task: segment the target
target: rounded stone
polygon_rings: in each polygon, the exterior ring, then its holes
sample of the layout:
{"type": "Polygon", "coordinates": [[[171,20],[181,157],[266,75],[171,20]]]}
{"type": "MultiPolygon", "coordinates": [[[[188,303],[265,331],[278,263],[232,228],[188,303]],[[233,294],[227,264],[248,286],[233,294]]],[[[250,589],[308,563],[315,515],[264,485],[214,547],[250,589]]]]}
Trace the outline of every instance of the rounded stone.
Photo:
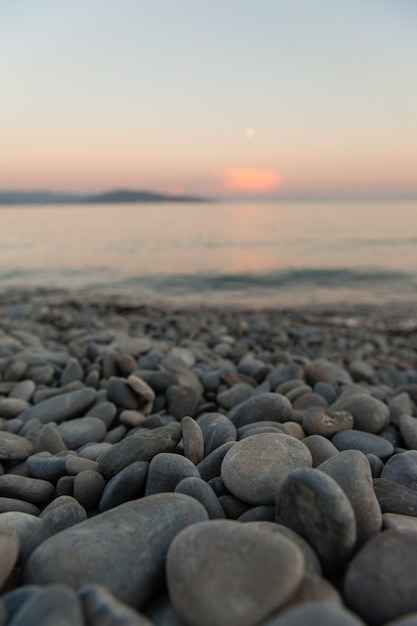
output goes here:
{"type": "Polygon", "coordinates": [[[8,512],[4,512],[0,514],[0,536],[9,533],[13,534],[17,537],[19,544],[19,557],[25,550],[30,541],[31,537],[38,531],[42,524],[41,520],[36,516],[26,513],[15,511],[8,512]]]}
{"type": "Polygon", "coordinates": [[[397,514],[417,516],[417,491],[406,486],[398,482],[381,478],[373,479],[373,487],[382,512],[397,513],[397,514]]]}
{"type": "Polygon", "coordinates": [[[381,473],[381,478],[402,484],[417,491],[417,449],[396,454],[387,461],[381,473]]]}
{"type": "Polygon", "coordinates": [[[237,428],[253,422],[269,420],[273,421],[282,422],[291,420],[292,410],[292,406],[289,400],[285,396],[275,393],[262,393],[251,398],[235,406],[229,413],[229,418],[237,428]]]}
{"type": "Polygon", "coordinates": [[[356,541],[356,524],[354,511],[348,497],[334,479],[317,469],[307,468],[300,468],[294,470],[287,475],[282,484],[277,498],[276,511],[276,521],[287,526],[305,538],[316,552],[325,571],[331,573],[341,570],[346,564],[351,554],[356,541]]]}
{"type": "Polygon", "coordinates": [[[417,531],[417,517],[409,515],[404,515],[392,513],[384,513],[382,517],[383,517],[383,528],[386,529],[409,530],[417,531]]]}
{"type": "Polygon", "coordinates": [[[43,480],[15,474],[5,474],[0,477],[0,496],[4,497],[21,499],[36,505],[41,505],[47,503],[54,497],[55,493],[54,487],[50,482],[43,480]]]}
{"type": "Polygon", "coordinates": [[[184,455],[196,466],[204,457],[204,437],[200,426],[194,419],[189,416],[182,417],[181,424],[182,436],[184,451],[184,455]]]}
{"type": "Polygon", "coordinates": [[[148,462],[159,453],[165,452],[169,452],[174,449],[181,439],[181,429],[180,424],[177,423],[151,430],[141,430],[115,444],[99,458],[99,471],[107,481],[133,462],[144,461],[148,462]]]}
{"type": "Polygon", "coordinates": [[[99,585],[88,585],[80,589],[79,594],[84,614],[86,618],[88,626],[153,626],[153,623],[133,609],[120,601],[107,589],[103,586],[99,585]]]}
{"type": "Polygon", "coordinates": [[[6,460],[19,461],[24,460],[33,453],[33,444],[24,437],[2,430],[0,432],[0,461],[6,460]]]}
{"type": "Polygon", "coordinates": [[[330,476],[337,482],[349,499],[355,513],[357,533],[357,545],[361,546],[380,531],[382,524],[382,514],[373,488],[371,468],[365,454],[355,450],[347,450],[340,453],[321,464],[318,469],[330,476]]]}
{"type": "Polygon", "coordinates": [[[224,391],[220,392],[217,396],[217,401],[219,405],[228,410],[229,410],[236,405],[247,400],[253,396],[254,390],[252,386],[246,383],[240,382],[242,383],[237,383],[230,388],[224,391]]]}
{"type": "Polygon", "coordinates": [[[234,425],[227,417],[222,414],[214,412],[215,413],[206,413],[199,417],[196,420],[203,433],[205,454],[206,456],[225,443],[231,441],[236,441],[237,437],[236,427],[234,425]]]}
{"type": "Polygon", "coordinates": [[[169,492],[173,492],[180,481],[188,477],[195,477],[200,478],[199,471],[191,461],[185,457],[171,453],[160,453],[153,457],[149,465],[147,476],[145,492],[146,496],[158,493],[169,492]]]}
{"type": "Polygon", "coordinates": [[[344,594],[347,604],[368,623],[377,626],[417,610],[417,561],[415,557],[417,550],[417,532],[408,530],[387,530],[373,538],[360,550],[349,565],[344,582],[344,594]]]}
{"type": "Polygon", "coordinates": [[[58,430],[64,442],[68,449],[76,450],[80,447],[91,442],[100,442],[104,437],[106,433],[106,427],[102,420],[96,417],[83,417],[65,421],[58,426],[58,430]]]}
{"type": "Polygon", "coordinates": [[[219,476],[221,471],[221,466],[224,458],[228,451],[235,445],[235,441],[228,441],[215,449],[200,462],[197,467],[203,480],[208,481],[219,476]]]}
{"type": "Polygon", "coordinates": [[[180,420],[185,416],[189,416],[194,417],[197,411],[197,408],[200,401],[200,395],[194,388],[184,385],[172,385],[167,389],[165,394],[167,402],[169,414],[179,420],[180,420]]]}
{"type": "Polygon", "coordinates": [[[106,389],[109,400],[115,404],[118,407],[131,410],[137,410],[140,405],[139,398],[125,379],[113,376],[108,379],[106,386],[106,389]]]}
{"type": "Polygon", "coordinates": [[[304,574],[303,558],[298,548],[289,539],[250,528],[238,522],[218,520],[192,525],[176,537],[169,549],[167,559],[167,581],[171,599],[178,614],[191,626],[228,626],[233,623],[242,626],[252,626],[283,605],[299,585],[304,574]]]}
{"type": "Polygon", "coordinates": [[[207,511],[208,515],[210,519],[221,519],[225,517],[224,511],[215,493],[208,483],[197,477],[187,477],[180,481],[175,488],[175,493],[182,493],[193,497],[201,503],[207,511]]]}
{"type": "Polygon", "coordinates": [[[326,460],[334,456],[339,454],[339,451],[333,443],[326,438],[321,435],[310,435],[305,438],[302,441],[309,450],[312,456],[313,463],[313,467],[316,467],[326,460]]]}
{"type": "Polygon", "coordinates": [[[409,415],[401,415],[398,420],[399,429],[402,437],[408,449],[417,450],[417,418],[409,415]]]}
{"type": "Polygon", "coordinates": [[[129,465],[118,473],[108,482],[103,491],[99,504],[99,510],[102,512],[126,502],[140,497],[144,494],[149,463],[140,461],[129,465]]]}
{"type": "Polygon", "coordinates": [[[27,561],[24,572],[24,584],[47,584],[64,582],[77,589],[91,583],[103,584],[120,600],[141,609],[160,588],[164,580],[164,563],[168,549],[175,536],[186,526],[208,519],[207,513],[202,505],[194,499],[182,494],[164,493],[126,503],[80,523],[57,534],[40,544],[27,561]]]}
{"type": "Polygon", "coordinates": [[[43,423],[53,421],[58,423],[67,419],[72,419],[80,416],[89,408],[96,398],[96,391],[91,388],[82,388],[50,398],[49,398],[30,407],[20,414],[19,418],[25,423],[34,418],[38,418],[43,423]]]}
{"type": "Polygon", "coordinates": [[[101,498],[105,485],[105,481],[101,474],[96,471],[90,470],[86,470],[77,474],[74,479],[73,490],[74,498],[83,506],[86,511],[90,511],[97,508],[101,498]]]}
{"type": "Polygon", "coordinates": [[[339,451],[351,449],[358,450],[365,454],[373,454],[384,460],[391,456],[394,451],[393,445],[385,439],[374,434],[358,430],[349,430],[345,431],[339,432],[332,437],[331,441],[339,451]]]}
{"type": "Polygon", "coordinates": [[[348,384],[352,383],[352,379],[350,375],[346,370],[335,364],[325,359],[318,359],[313,361],[307,366],[305,371],[308,382],[313,386],[319,382],[327,382],[331,384],[348,384]]]}
{"type": "Polygon", "coordinates": [[[332,407],[333,410],[342,411],[346,411],[352,414],[354,421],[354,427],[356,430],[365,431],[369,433],[378,433],[388,425],[390,413],[388,406],[378,399],[363,393],[356,393],[338,399],[332,407]]]}
{"type": "Polygon", "coordinates": [[[311,455],[307,447],[298,440],[291,436],[279,433],[265,433],[248,437],[236,443],[226,454],[221,465],[221,476],[226,486],[233,495],[252,505],[269,504],[274,504],[279,486],[286,475],[296,467],[311,467],[312,463],[311,455]]]}
{"type": "Polygon", "coordinates": [[[353,428],[353,418],[350,413],[343,411],[338,411],[317,407],[311,407],[306,411],[302,421],[302,426],[307,436],[308,435],[321,435],[325,437],[329,437],[340,431],[351,429],[353,428]]]}

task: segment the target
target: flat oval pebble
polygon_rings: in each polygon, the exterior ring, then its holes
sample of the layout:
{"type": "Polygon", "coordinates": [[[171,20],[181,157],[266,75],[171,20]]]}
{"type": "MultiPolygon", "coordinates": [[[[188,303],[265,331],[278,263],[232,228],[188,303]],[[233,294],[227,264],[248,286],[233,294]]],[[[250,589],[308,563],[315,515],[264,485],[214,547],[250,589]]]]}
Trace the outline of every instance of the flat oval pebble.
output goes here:
{"type": "Polygon", "coordinates": [[[103,421],[96,417],[83,417],[65,421],[58,426],[58,430],[64,442],[68,449],[76,450],[80,447],[90,442],[100,442],[104,437],[106,433],[106,427],[103,421]]]}
{"type": "Polygon", "coordinates": [[[417,610],[417,561],[415,557],[417,550],[417,532],[408,530],[387,530],[372,538],[357,554],[349,565],[344,582],[344,594],[347,604],[368,623],[377,626],[417,610]]]}
{"type": "Polygon", "coordinates": [[[289,609],[263,622],[260,626],[366,626],[364,622],[351,612],[342,607],[335,606],[334,604],[314,602],[307,602],[289,609]]]}
{"type": "Polygon", "coordinates": [[[54,497],[55,493],[54,487],[50,482],[40,479],[11,474],[5,474],[0,477],[0,496],[5,497],[21,499],[36,505],[41,505],[47,503],[54,497]]]}
{"type": "Polygon", "coordinates": [[[94,389],[85,387],[77,390],[50,398],[28,408],[18,416],[24,424],[35,417],[44,423],[52,421],[57,422],[78,417],[86,411],[94,401],[96,397],[96,392],[94,389]]]}
{"type": "Polygon", "coordinates": [[[323,462],[328,459],[339,454],[339,451],[333,443],[321,435],[310,435],[301,440],[309,450],[312,456],[313,467],[317,467],[323,462]]]}
{"type": "Polygon", "coordinates": [[[189,626],[228,626],[235,623],[241,626],[253,626],[273,611],[283,605],[300,583],[304,574],[304,561],[299,549],[288,539],[253,529],[239,523],[225,520],[215,520],[205,523],[195,524],[179,534],[169,548],[167,559],[167,579],[170,596],[177,612],[189,626]]]}
{"type": "Polygon", "coordinates": [[[150,461],[156,454],[164,452],[169,452],[174,449],[181,439],[181,429],[180,424],[173,424],[165,427],[157,428],[153,430],[147,430],[143,429],[115,444],[106,452],[100,457],[98,470],[107,480],[132,463],[140,461],[150,461]]]}
{"type": "Polygon", "coordinates": [[[349,499],[355,514],[357,533],[357,543],[359,547],[380,531],[382,524],[382,516],[379,504],[373,488],[371,468],[365,454],[355,450],[348,450],[342,452],[319,465],[318,469],[329,475],[337,482],[349,499]]]}
{"type": "Polygon", "coordinates": [[[159,494],[123,504],[65,530],[44,541],[32,554],[26,564],[24,572],[24,583],[45,585],[62,582],[76,588],[92,583],[103,584],[120,600],[138,608],[142,608],[159,589],[164,580],[164,559],[173,539],[185,526],[209,519],[207,513],[202,505],[194,499],[182,494],[159,494]]]}
{"type": "Polygon", "coordinates": [[[340,451],[351,449],[358,450],[366,454],[373,454],[381,459],[385,459],[391,456],[394,451],[393,445],[385,439],[374,434],[353,429],[336,433],[332,438],[331,441],[340,451]]]}
{"type": "Polygon", "coordinates": [[[417,490],[408,487],[398,482],[389,480],[382,478],[378,478],[373,480],[374,491],[378,500],[382,513],[388,512],[408,515],[417,516],[417,490]]]}
{"type": "Polygon", "coordinates": [[[235,406],[229,413],[229,418],[234,425],[238,428],[247,424],[258,421],[263,421],[268,420],[280,422],[284,422],[291,419],[292,407],[290,402],[285,396],[275,393],[263,393],[255,396],[235,406]]]}
{"type": "Polygon", "coordinates": [[[221,476],[226,486],[233,495],[252,505],[269,504],[274,504],[279,486],[285,476],[293,469],[297,467],[311,467],[312,463],[311,454],[306,446],[293,437],[279,433],[267,433],[248,437],[238,442],[228,451],[223,460],[221,468],[221,476]]]}
{"type": "Polygon", "coordinates": [[[200,475],[203,480],[208,481],[220,475],[222,462],[228,451],[235,445],[235,441],[228,441],[215,449],[209,454],[198,464],[197,468],[199,471],[200,475]]]}
{"type": "Polygon", "coordinates": [[[96,509],[99,503],[106,483],[101,474],[93,470],[84,470],[76,475],[74,480],[73,491],[74,497],[86,511],[90,511],[96,509]]]}
{"type": "Polygon", "coordinates": [[[343,569],[351,555],[356,539],[356,523],[354,511],[348,497],[334,479],[317,469],[307,468],[300,468],[292,471],[287,475],[282,484],[277,498],[276,509],[276,521],[287,526],[305,538],[314,549],[318,556],[324,570],[331,573],[343,569]]]}
{"type": "Polygon", "coordinates": [[[351,429],[353,428],[353,418],[351,414],[345,411],[335,411],[331,409],[316,407],[311,407],[306,411],[302,422],[302,426],[307,436],[308,435],[321,435],[327,437],[329,437],[340,431],[351,429]]]}

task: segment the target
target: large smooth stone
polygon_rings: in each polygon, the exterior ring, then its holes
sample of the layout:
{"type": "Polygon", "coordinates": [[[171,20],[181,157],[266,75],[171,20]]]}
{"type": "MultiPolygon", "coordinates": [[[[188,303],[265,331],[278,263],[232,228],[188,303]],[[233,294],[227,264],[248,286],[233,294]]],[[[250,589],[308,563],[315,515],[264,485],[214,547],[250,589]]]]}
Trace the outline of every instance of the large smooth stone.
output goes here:
{"type": "Polygon", "coordinates": [[[369,624],[373,626],[378,626],[406,614],[417,610],[417,560],[415,556],[417,552],[417,532],[409,530],[388,530],[381,533],[369,541],[352,560],[347,571],[344,584],[344,594],[347,604],[369,624]]]}
{"type": "Polygon", "coordinates": [[[123,469],[132,463],[142,461],[148,462],[159,453],[172,451],[180,441],[182,433],[180,424],[176,423],[163,427],[157,428],[153,430],[141,430],[117,443],[100,457],[99,462],[98,470],[107,480],[111,478],[123,469]]]}
{"type": "Polygon", "coordinates": [[[164,582],[164,563],[168,548],[175,536],[186,526],[209,519],[207,513],[200,503],[184,494],[159,494],[123,504],[63,531],[43,542],[33,553],[27,562],[24,572],[24,583],[45,585],[54,582],[62,582],[76,588],[92,583],[103,584],[120,600],[138,608],[143,607],[164,582]]]}
{"type": "Polygon", "coordinates": [[[278,495],[276,507],[276,521],[287,526],[305,538],[317,553],[324,570],[331,573],[344,568],[351,554],[356,541],[356,523],[354,511],[348,497],[334,479],[317,469],[307,468],[301,468],[291,471],[284,480],[278,495]]]}
{"type": "Polygon", "coordinates": [[[357,543],[359,547],[380,531],[382,523],[382,514],[373,488],[371,468],[365,455],[359,451],[353,450],[347,450],[340,453],[321,464],[318,468],[333,478],[344,491],[352,505],[355,514],[357,530],[357,543]]]}
{"type": "Polygon", "coordinates": [[[264,393],[255,396],[235,406],[229,413],[229,418],[237,428],[253,422],[269,420],[272,421],[283,422],[291,420],[292,410],[292,406],[289,400],[285,396],[275,393],[264,393]]]}
{"type": "Polygon", "coordinates": [[[52,421],[59,423],[64,420],[78,417],[86,411],[94,401],[96,397],[96,390],[87,387],[50,398],[28,408],[19,415],[19,419],[24,423],[34,418],[38,418],[43,424],[52,421]]]}
{"type": "Polygon", "coordinates": [[[224,520],[215,520],[207,523],[195,524],[179,534],[170,546],[167,558],[167,581],[171,599],[177,612],[189,626],[229,626],[234,623],[243,626],[252,626],[284,604],[300,584],[304,574],[304,560],[298,548],[289,540],[284,537],[249,528],[241,523],[224,520]]]}
{"type": "Polygon", "coordinates": [[[252,505],[269,504],[274,504],[279,486],[285,476],[292,470],[298,467],[312,467],[312,457],[307,447],[298,440],[291,436],[279,433],[264,433],[250,436],[238,442],[228,451],[223,460],[221,468],[221,476],[226,486],[233,495],[252,505]]]}

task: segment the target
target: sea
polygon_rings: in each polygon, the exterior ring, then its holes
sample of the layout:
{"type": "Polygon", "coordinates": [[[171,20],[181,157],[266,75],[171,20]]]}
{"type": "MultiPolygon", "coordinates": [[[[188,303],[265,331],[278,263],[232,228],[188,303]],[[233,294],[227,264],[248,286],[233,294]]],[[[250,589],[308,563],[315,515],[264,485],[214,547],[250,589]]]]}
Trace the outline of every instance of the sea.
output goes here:
{"type": "Polygon", "coordinates": [[[4,295],[18,291],[69,291],[83,294],[124,298],[139,304],[170,304],[214,306],[297,308],[364,306],[406,306],[412,310],[417,303],[417,201],[282,201],[276,202],[236,202],[7,206],[0,207],[0,293],[4,295]]]}

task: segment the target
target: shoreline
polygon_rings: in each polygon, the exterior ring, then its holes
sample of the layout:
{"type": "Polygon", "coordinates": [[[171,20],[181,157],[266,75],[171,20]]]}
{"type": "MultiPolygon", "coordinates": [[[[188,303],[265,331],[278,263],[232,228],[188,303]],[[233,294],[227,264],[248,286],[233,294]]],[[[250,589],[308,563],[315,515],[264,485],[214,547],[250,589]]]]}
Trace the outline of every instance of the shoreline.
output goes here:
{"type": "MultiPolygon", "coordinates": [[[[104,293],[106,292],[47,288],[36,288],[30,289],[18,288],[0,291],[0,318],[9,307],[33,307],[46,306],[63,308],[68,307],[77,310],[91,309],[97,313],[102,313],[111,310],[118,314],[128,316],[139,312],[151,316],[167,314],[222,316],[255,317],[263,317],[272,323],[278,323],[285,318],[291,318],[294,322],[310,325],[320,325],[332,327],[361,328],[371,331],[408,335],[417,332],[417,307],[413,301],[398,301],[392,300],[378,304],[358,302],[344,302],[297,304],[284,303],[275,305],[260,302],[256,305],[243,302],[205,302],[200,296],[194,300],[189,301],[183,298],[150,298],[104,293]]],[[[20,317],[24,309],[20,308],[20,317]]]]}

